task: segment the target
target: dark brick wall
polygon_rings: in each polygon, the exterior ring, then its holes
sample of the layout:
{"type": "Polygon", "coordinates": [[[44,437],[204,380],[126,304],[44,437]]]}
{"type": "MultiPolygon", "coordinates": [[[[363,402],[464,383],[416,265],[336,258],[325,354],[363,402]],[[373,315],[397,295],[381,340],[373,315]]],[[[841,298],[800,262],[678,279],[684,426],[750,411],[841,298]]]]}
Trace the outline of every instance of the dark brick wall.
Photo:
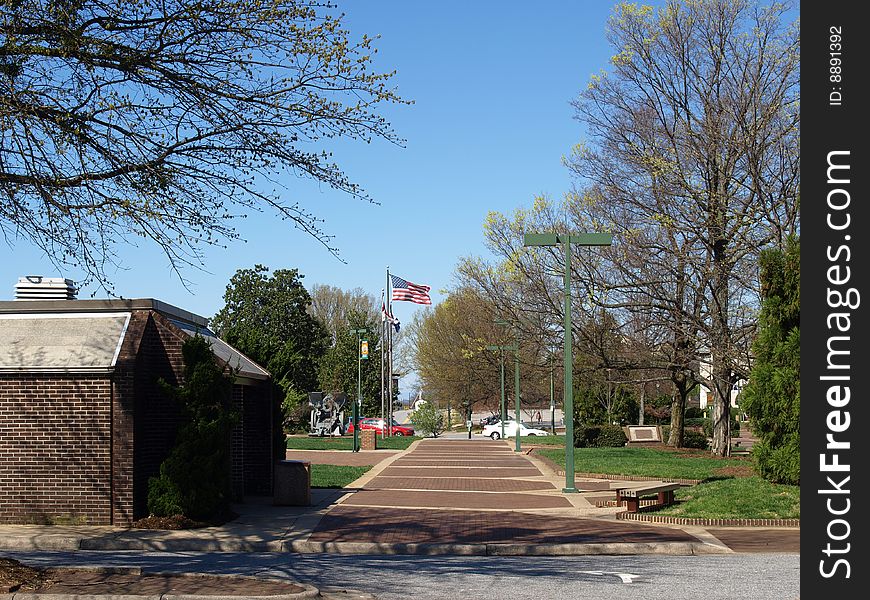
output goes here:
{"type": "MultiPolygon", "coordinates": [[[[234,501],[241,501],[245,493],[244,484],[244,434],[245,426],[244,419],[239,419],[239,421],[234,427],[231,433],[231,475],[232,493],[234,501]]],[[[244,410],[245,388],[240,385],[233,385],[232,406],[234,411],[239,415],[244,415],[244,410]]]]}
{"type": "Polygon", "coordinates": [[[29,522],[87,524],[109,524],[112,516],[111,473],[111,382],[108,375],[26,374],[0,374],[0,523],[24,523],[29,522]]]}
{"type": "Polygon", "coordinates": [[[271,405],[269,384],[265,382],[257,386],[244,386],[244,412],[243,416],[244,430],[244,449],[243,453],[244,485],[244,494],[249,495],[270,495],[272,491],[272,483],[273,465],[272,448],[273,442],[270,424],[271,420],[271,405]]]}

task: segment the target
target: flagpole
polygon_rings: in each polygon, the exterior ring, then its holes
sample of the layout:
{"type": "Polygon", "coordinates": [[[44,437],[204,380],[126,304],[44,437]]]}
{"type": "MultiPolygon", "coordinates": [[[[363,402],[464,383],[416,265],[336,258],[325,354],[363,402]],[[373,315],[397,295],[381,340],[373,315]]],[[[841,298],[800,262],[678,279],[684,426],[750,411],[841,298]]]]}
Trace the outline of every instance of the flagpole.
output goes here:
{"type": "MultiPolygon", "coordinates": [[[[384,388],[385,366],[384,362],[385,358],[385,326],[387,326],[386,317],[384,313],[386,309],[385,298],[385,290],[382,290],[382,325],[380,334],[381,360],[380,364],[381,368],[381,380],[380,384],[381,406],[381,416],[382,422],[385,418],[385,397],[384,388]]],[[[382,439],[386,437],[385,428],[382,432],[382,439]]]]}
{"type": "MultiPolygon", "coordinates": [[[[393,378],[393,373],[392,369],[393,365],[393,328],[391,323],[390,332],[389,359],[390,373],[390,385],[389,408],[389,423],[392,428],[393,416],[393,409],[394,391],[392,386],[393,378]]],[[[392,316],[392,308],[390,303],[390,313],[392,316]]]]}
{"type": "MultiPolygon", "coordinates": [[[[393,388],[392,353],[392,323],[387,327],[388,337],[387,357],[388,363],[388,401],[389,411],[385,429],[392,433],[392,410],[393,388]]],[[[387,266],[387,278],[386,297],[391,298],[391,281],[390,277],[389,266],[387,266]]],[[[386,305],[387,314],[392,315],[391,302],[386,305]]]]}

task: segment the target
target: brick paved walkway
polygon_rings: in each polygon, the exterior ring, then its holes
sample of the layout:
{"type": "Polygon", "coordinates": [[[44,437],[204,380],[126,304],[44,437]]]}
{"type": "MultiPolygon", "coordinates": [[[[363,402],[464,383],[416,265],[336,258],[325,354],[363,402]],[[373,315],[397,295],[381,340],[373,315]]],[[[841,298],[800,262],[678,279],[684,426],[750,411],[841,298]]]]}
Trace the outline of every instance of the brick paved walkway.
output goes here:
{"type": "Polygon", "coordinates": [[[350,495],[322,519],[310,538],[311,542],[355,542],[415,544],[514,543],[552,544],[601,543],[698,542],[696,538],[679,529],[579,518],[572,504],[527,456],[517,454],[506,443],[489,440],[468,442],[451,440],[426,440],[387,465],[360,490],[350,495]]]}
{"type": "Polygon", "coordinates": [[[484,509],[496,510],[521,509],[572,508],[571,504],[566,498],[559,496],[546,496],[523,493],[504,492],[500,493],[489,493],[454,491],[416,491],[389,489],[372,490],[363,489],[344,501],[343,505],[398,507],[484,509]]]}
{"type": "Polygon", "coordinates": [[[553,486],[549,482],[514,479],[486,479],[431,477],[378,476],[366,485],[366,489],[383,489],[404,490],[408,489],[421,490],[470,491],[503,492],[532,491],[537,490],[552,490],[553,486]]]}
{"type": "Polygon", "coordinates": [[[310,538],[313,542],[367,542],[387,544],[436,543],[466,544],[481,543],[528,543],[535,544],[697,542],[696,538],[678,529],[659,527],[640,527],[623,523],[565,517],[546,517],[517,512],[468,511],[444,510],[416,510],[365,508],[343,504],[330,511],[322,520],[310,538]]]}

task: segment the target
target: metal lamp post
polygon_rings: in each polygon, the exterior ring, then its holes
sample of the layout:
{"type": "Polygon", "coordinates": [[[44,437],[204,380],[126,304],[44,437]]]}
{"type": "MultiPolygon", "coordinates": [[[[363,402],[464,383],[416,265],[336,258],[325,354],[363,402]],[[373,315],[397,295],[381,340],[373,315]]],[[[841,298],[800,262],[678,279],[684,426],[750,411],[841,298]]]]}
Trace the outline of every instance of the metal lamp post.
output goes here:
{"type": "Polygon", "coordinates": [[[505,396],[504,360],[503,351],[513,349],[513,346],[490,345],[486,348],[493,351],[499,350],[500,356],[500,385],[501,391],[500,412],[501,434],[501,439],[504,439],[505,435],[505,421],[506,417],[505,396]]]}
{"type": "Polygon", "coordinates": [[[566,485],[562,492],[567,493],[574,493],[578,491],[575,486],[573,439],[573,358],[571,316],[571,290],[570,285],[571,263],[571,245],[576,244],[582,246],[610,246],[612,242],[612,235],[603,233],[566,234],[544,233],[526,233],[524,237],[524,246],[550,246],[563,245],[565,254],[564,293],[564,407],[566,434],[566,485]]]}
{"type": "MultiPolygon", "coordinates": [[[[520,428],[521,424],[520,389],[519,339],[519,334],[516,328],[514,332],[515,338],[515,342],[511,348],[514,352],[514,361],[515,369],[514,380],[515,413],[516,424],[515,449],[516,453],[521,451],[520,428]]],[[[511,326],[515,324],[505,320],[496,320],[495,323],[504,326],[511,326]]]]}
{"type": "Polygon", "coordinates": [[[356,400],[353,405],[352,417],[354,429],[353,444],[353,452],[358,452],[360,448],[359,439],[359,411],[361,407],[362,396],[361,391],[361,362],[363,358],[362,353],[362,335],[368,332],[368,328],[350,329],[350,332],[357,334],[358,367],[358,391],[356,400]]]}

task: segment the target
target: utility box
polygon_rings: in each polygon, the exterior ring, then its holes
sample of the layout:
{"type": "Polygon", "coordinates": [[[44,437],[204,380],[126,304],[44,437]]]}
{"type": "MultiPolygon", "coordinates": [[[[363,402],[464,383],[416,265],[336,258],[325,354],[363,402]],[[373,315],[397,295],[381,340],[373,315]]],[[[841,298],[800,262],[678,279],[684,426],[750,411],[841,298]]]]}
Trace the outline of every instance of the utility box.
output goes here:
{"type": "Polygon", "coordinates": [[[309,461],[293,460],[282,460],[275,463],[273,504],[287,506],[307,506],[311,504],[311,467],[309,461]]]}
{"type": "Polygon", "coordinates": [[[372,429],[362,429],[360,432],[360,446],[361,450],[375,450],[377,447],[377,431],[372,429]]]}

